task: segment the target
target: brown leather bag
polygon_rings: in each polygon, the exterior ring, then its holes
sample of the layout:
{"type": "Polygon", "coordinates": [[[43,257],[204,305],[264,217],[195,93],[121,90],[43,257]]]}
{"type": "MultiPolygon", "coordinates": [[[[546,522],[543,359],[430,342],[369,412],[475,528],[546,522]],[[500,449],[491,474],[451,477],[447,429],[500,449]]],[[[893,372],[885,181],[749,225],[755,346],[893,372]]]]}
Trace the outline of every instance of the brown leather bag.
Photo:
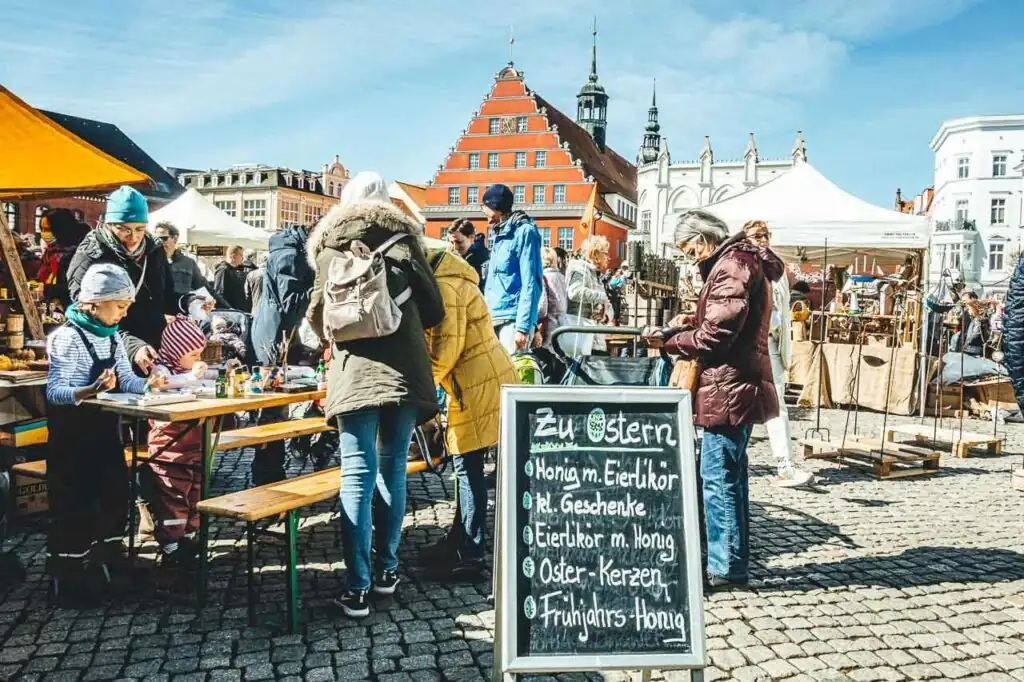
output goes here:
{"type": "Polygon", "coordinates": [[[688,391],[692,394],[696,391],[699,376],[701,371],[700,363],[697,359],[689,360],[680,359],[675,362],[669,381],[669,386],[673,388],[680,388],[688,391]]]}

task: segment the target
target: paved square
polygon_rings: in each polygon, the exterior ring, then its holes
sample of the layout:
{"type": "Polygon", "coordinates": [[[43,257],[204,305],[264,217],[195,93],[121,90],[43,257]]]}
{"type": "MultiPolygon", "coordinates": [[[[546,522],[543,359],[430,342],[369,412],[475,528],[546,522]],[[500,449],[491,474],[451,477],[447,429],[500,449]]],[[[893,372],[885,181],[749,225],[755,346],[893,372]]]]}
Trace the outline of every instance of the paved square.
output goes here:
{"type": "MultiPolygon", "coordinates": [[[[1010,468],[1024,453],[1024,425],[999,426],[1008,453],[997,458],[943,459],[938,475],[880,481],[830,462],[802,462],[819,477],[814,491],[783,490],[772,485],[773,466],[763,428],[755,428],[751,449],[753,587],[748,591],[714,595],[705,602],[710,664],[706,680],[1024,680],[1024,495],[1010,488],[1010,468]]],[[[15,528],[8,545],[29,565],[29,580],[17,586],[0,586],[0,680],[178,680],[218,682],[232,680],[378,680],[382,682],[487,679],[491,671],[494,613],[487,601],[489,584],[450,586],[421,581],[410,567],[395,599],[362,622],[347,621],[330,606],[340,591],[341,557],[334,506],[326,502],[303,516],[299,536],[303,634],[288,636],[268,624],[284,616],[283,547],[265,542],[258,553],[261,628],[246,625],[243,526],[215,521],[209,606],[196,614],[192,582],[174,585],[159,568],[148,568],[145,582],[105,608],[76,612],[48,607],[44,572],[45,521],[41,518],[15,528]]],[[[455,511],[435,475],[413,477],[402,552],[406,567],[413,566],[417,549],[440,536],[455,511]]],[[[242,488],[247,479],[249,455],[221,457],[213,486],[220,491],[242,488]]],[[[822,417],[833,441],[841,439],[847,413],[827,410],[822,417]]],[[[878,436],[882,415],[860,414],[860,433],[878,436]]],[[[634,673],[567,675],[560,679],[639,679],[634,673]]],[[[811,426],[812,411],[798,411],[795,437],[811,426]]],[[[968,419],[965,429],[988,432],[993,426],[968,419]]],[[[146,545],[142,557],[152,560],[154,547],[146,545]]],[[[654,678],[685,679],[679,672],[654,678]]]]}

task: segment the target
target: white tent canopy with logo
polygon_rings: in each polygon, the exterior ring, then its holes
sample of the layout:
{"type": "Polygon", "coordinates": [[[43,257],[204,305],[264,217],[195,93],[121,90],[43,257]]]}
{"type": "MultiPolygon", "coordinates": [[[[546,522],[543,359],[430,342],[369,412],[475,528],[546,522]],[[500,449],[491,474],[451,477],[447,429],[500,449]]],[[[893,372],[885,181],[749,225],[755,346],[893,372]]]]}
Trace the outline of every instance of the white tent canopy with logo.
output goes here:
{"type": "Polygon", "coordinates": [[[154,228],[157,223],[166,221],[172,223],[180,232],[179,241],[183,244],[198,246],[225,246],[237,245],[245,248],[266,251],[271,234],[265,230],[253,227],[219,209],[195,190],[190,188],[186,192],[169,204],[150,214],[149,219],[150,230],[154,228]]]}
{"type": "MultiPolygon", "coordinates": [[[[849,194],[834,184],[807,162],[798,162],[792,170],[747,192],[703,208],[726,222],[732,232],[738,232],[747,221],[755,219],[765,220],[771,232],[773,248],[786,258],[798,254],[809,261],[821,261],[823,247],[827,244],[830,262],[849,262],[858,257],[875,258],[879,262],[901,260],[907,252],[927,248],[929,231],[927,217],[909,215],[873,205],[849,194]]],[[[666,241],[671,242],[675,220],[682,212],[677,212],[666,220],[666,241]]]]}

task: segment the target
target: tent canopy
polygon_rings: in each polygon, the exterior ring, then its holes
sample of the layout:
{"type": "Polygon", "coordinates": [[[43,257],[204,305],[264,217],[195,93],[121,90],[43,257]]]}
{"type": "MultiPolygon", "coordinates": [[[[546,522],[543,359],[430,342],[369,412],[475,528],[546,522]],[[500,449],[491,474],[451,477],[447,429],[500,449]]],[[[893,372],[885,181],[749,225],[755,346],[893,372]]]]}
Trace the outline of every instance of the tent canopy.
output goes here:
{"type": "MultiPolygon", "coordinates": [[[[926,217],[909,215],[872,205],[849,194],[835,185],[808,163],[800,162],[790,171],[745,193],[703,208],[726,222],[732,232],[738,232],[747,221],[755,219],[765,220],[771,230],[773,247],[781,247],[780,252],[804,246],[806,256],[812,259],[827,245],[830,254],[863,255],[879,255],[879,250],[893,253],[926,248],[928,244],[928,221],[926,217]]],[[[667,230],[667,240],[671,241],[672,230],[667,230]]],[[[674,224],[674,216],[669,216],[669,224],[674,224]]]]}
{"type": "Polygon", "coordinates": [[[218,208],[193,189],[188,189],[184,194],[160,209],[151,213],[149,217],[149,225],[152,230],[158,222],[171,222],[180,232],[180,243],[198,246],[228,246],[237,245],[247,249],[267,250],[270,233],[262,229],[255,228],[228,214],[218,208]]]}
{"type": "Polygon", "coordinates": [[[122,162],[104,153],[71,133],[21,100],[4,87],[0,85],[0,148],[3,152],[3,161],[0,165],[0,198],[21,198],[83,192],[102,192],[124,185],[149,184],[149,178],[122,162]]]}

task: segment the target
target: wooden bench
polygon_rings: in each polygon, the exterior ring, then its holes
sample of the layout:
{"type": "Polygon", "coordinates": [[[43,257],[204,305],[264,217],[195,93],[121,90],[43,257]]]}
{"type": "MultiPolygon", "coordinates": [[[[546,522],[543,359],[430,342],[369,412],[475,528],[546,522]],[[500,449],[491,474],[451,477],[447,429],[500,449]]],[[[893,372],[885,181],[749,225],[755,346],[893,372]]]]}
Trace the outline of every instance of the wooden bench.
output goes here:
{"type": "Polygon", "coordinates": [[[218,452],[257,446],[288,439],[309,436],[335,430],[323,417],[309,417],[253,426],[223,432],[218,440],[216,450],[218,452]]]}
{"type": "MultiPolygon", "coordinates": [[[[290,633],[298,632],[298,578],[296,533],[298,524],[297,512],[301,509],[338,496],[341,489],[340,466],[201,501],[197,508],[200,514],[234,519],[246,522],[247,566],[247,611],[250,624],[254,624],[256,596],[254,576],[255,552],[255,537],[258,531],[257,522],[285,514],[285,539],[287,550],[286,583],[288,602],[287,626],[290,633]]],[[[427,471],[429,467],[424,460],[407,462],[406,474],[410,475],[427,471]]],[[[442,459],[434,459],[435,467],[442,464],[442,459]]],[[[208,559],[204,551],[200,559],[203,563],[208,559]]]]}

